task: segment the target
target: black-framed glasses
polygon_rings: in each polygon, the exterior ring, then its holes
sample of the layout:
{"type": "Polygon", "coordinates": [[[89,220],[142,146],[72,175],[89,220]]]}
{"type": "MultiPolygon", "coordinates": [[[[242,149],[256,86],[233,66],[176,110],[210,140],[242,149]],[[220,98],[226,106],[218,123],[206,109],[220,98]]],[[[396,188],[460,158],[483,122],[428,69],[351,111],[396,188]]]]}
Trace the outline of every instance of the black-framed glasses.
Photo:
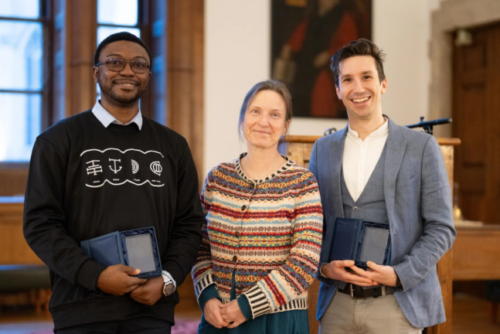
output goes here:
{"type": "Polygon", "coordinates": [[[122,71],[125,67],[128,62],[131,68],[134,73],[138,74],[142,74],[148,71],[150,67],[145,60],[141,60],[135,59],[128,61],[122,58],[110,58],[104,62],[98,63],[94,66],[106,65],[109,70],[114,72],[118,72],[122,71]]]}

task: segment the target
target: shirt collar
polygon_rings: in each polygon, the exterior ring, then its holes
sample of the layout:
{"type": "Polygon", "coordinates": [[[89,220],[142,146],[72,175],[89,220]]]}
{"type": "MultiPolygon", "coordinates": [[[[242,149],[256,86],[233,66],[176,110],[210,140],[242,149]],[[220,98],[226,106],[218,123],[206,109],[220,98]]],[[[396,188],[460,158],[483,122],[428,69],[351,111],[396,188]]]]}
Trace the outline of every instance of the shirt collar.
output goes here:
{"type": "MultiPolygon", "coordinates": [[[[376,138],[386,136],[388,135],[388,120],[385,116],[384,118],[385,122],[376,130],[366,137],[366,139],[371,138],[376,138]]],[[[347,136],[351,137],[356,139],[359,138],[359,134],[354,130],[350,127],[350,123],[348,126],[348,131],[347,136]]]]}
{"type": "Polygon", "coordinates": [[[134,117],[128,124],[124,124],[119,121],[112,115],[101,105],[100,101],[97,101],[92,109],[92,112],[95,116],[103,125],[106,129],[112,123],[120,125],[128,125],[134,122],[138,127],[140,131],[142,127],[143,121],[142,113],[140,109],[134,117]]]}

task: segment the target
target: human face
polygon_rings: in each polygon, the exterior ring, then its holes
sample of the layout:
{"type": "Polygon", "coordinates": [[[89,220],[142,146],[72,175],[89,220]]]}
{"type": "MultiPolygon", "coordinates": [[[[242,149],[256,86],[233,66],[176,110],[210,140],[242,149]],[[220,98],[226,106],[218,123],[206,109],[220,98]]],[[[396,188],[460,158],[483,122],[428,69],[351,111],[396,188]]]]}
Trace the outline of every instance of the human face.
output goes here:
{"type": "Polygon", "coordinates": [[[339,65],[339,86],[335,86],[338,97],[343,103],[347,110],[349,121],[368,120],[382,116],[381,101],[381,95],[385,93],[387,86],[387,78],[380,82],[374,58],[370,56],[354,56],[341,61],[339,65]]]}
{"type": "MultiPolygon", "coordinates": [[[[138,100],[144,93],[149,83],[151,72],[149,71],[140,74],[134,73],[128,62],[122,71],[116,72],[110,71],[105,64],[93,67],[93,76],[96,83],[98,83],[101,90],[101,102],[118,106],[123,106],[138,105],[138,100]]],[[[138,44],[130,41],[117,41],[107,45],[101,52],[99,59],[100,63],[106,62],[109,58],[122,58],[126,60],[144,60],[149,64],[151,63],[146,50],[138,44]]]]}
{"type": "Polygon", "coordinates": [[[285,134],[289,123],[286,119],[286,108],[285,103],[280,94],[271,90],[264,90],[257,93],[249,105],[246,112],[243,125],[245,137],[249,148],[273,148],[277,149],[278,144],[281,136],[285,134]]]}

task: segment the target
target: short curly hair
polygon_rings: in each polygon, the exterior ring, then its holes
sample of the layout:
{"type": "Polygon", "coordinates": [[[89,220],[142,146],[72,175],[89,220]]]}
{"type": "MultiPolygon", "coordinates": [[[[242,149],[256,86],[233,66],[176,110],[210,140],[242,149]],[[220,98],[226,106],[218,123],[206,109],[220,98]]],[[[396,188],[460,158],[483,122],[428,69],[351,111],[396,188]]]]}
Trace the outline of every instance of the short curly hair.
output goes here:
{"type": "Polygon", "coordinates": [[[373,57],[375,61],[380,82],[381,82],[386,78],[384,71],[383,64],[385,55],[374,43],[369,40],[364,38],[360,38],[360,39],[352,41],[346,46],[344,46],[335,53],[331,59],[331,69],[333,72],[335,81],[335,85],[338,87],[340,86],[339,77],[339,66],[342,61],[351,57],[358,56],[369,56],[373,57]]]}
{"type": "Polygon", "coordinates": [[[94,57],[94,67],[99,63],[99,58],[102,51],[106,46],[114,42],[121,41],[128,41],[133,42],[138,44],[145,49],[148,54],[150,63],[152,58],[151,56],[151,52],[142,40],[136,36],[128,32],[124,31],[112,34],[105,38],[98,46],[95,52],[94,57]]]}

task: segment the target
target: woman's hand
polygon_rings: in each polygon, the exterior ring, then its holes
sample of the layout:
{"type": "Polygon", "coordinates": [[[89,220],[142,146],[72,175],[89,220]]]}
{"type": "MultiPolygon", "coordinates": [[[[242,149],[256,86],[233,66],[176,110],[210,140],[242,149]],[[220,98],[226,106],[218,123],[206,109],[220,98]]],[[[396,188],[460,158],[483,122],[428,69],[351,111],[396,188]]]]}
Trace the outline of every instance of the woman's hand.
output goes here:
{"type": "Polygon", "coordinates": [[[205,303],[203,314],[204,312],[205,320],[212,325],[217,328],[227,327],[230,323],[224,320],[221,314],[221,309],[223,306],[222,302],[218,298],[213,298],[205,303]]]}
{"type": "Polygon", "coordinates": [[[222,306],[221,310],[221,314],[223,319],[230,324],[227,328],[235,328],[246,321],[246,319],[243,314],[236,299],[222,306]]]}

